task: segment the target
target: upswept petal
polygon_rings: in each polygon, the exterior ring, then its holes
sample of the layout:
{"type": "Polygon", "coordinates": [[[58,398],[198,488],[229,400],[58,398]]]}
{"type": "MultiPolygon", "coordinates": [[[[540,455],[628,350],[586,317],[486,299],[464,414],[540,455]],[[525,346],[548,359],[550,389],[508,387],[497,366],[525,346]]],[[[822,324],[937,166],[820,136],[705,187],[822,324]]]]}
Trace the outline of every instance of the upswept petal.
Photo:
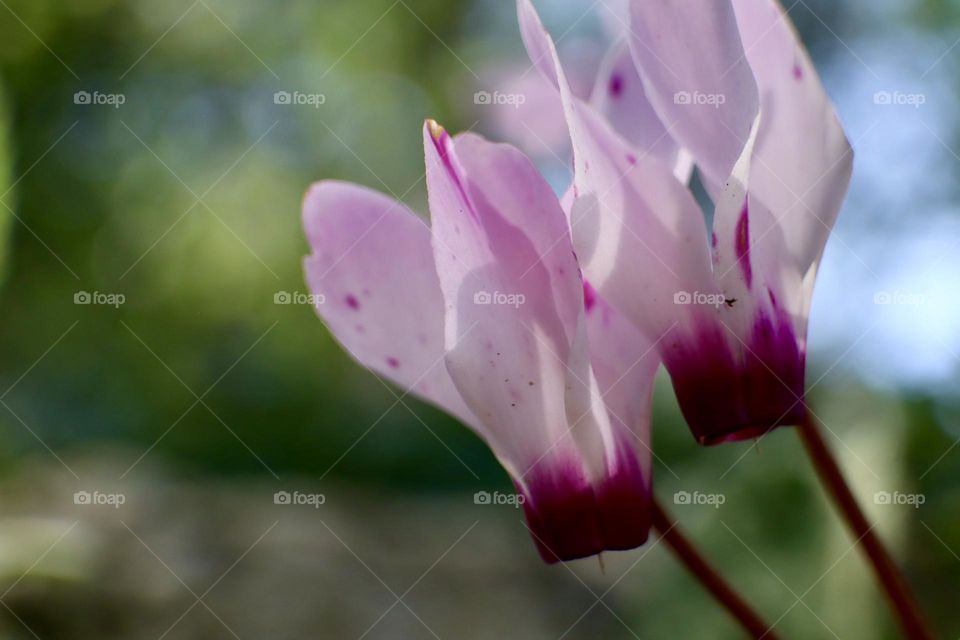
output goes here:
{"type": "Polygon", "coordinates": [[[674,305],[675,297],[683,292],[709,293],[714,291],[704,224],[700,209],[690,193],[668,168],[652,157],[639,154],[617,134],[590,106],[576,99],[569,91],[551,39],[544,29],[529,0],[518,0],[518,11],[522,35],[530,57],[560,90],[574,151],[574,201],[570,211],[570,224],[580,264],[592,286],[650,336],[662,336],[676,326],[691,322],[693,315],[674,305]]]}
{"type": "Polygon", "coordinates": [[[682,146],[690,151],[711,193],[716,193],[726,181],[747,139],[759,106],[757,87],[740,40],[735,14],[729,0],[633,0],[631,4],[630,47],[648,98],[662,121],[682,146]]]}
{"type": "Polygon", "coordinates": [[[853,153],[832,105],[824,90],[817,73],[789,18],[776,0],[732,0],[743,45],[759,89],[762,116],[750,178],[751,197],[760,199],[775,216],[782,228],[789,253],[803,275],[818,260],[840,208],[851,176],[853,153]]]}
{"type": "Polygon", "coordinates": [[[316,301],[315,309],[336,338],[358,362],[447,411],[475,429],[480,423],[463,402],[444,366],[443,302],[432,256],[429,227],[402,203],[368,189],[336,180],[315,183],[308,191],[303,202],[303,222],[312,253],[304,262],[307,284],[316,301]]]}
{"type": "Polygon", "coordinates": [[[526,498],[524,506],[532,533],[546,561],[591,555],[605,549],[631,548],[642,543],[647,536],[649,486],[631,446],[611,424],[590,361],[581,279],[565,218],[557,198],[529,160],[511,146],[489,143],[472,134],[451,138],[432,121],[425,126],[424,139],[436,266],[446,307],[446,366],[463,399],[484,425],[492,447],[526,498]]]}

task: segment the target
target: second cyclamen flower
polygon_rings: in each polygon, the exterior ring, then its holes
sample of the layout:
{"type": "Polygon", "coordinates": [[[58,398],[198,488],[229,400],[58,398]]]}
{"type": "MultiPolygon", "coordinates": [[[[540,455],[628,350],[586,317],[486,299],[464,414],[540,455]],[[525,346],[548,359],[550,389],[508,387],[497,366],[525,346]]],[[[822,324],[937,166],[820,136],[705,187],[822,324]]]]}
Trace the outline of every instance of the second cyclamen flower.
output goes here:
{"type": "Polygon", "coordinates": [[[609,87],[605,99],[585,102],[571,93],[556,51],[529,0],[518,0],[521,32],[532,62],[559,91],[573,147],[575,177],[568,199],[572,236],[586,277],[658,346],[685,417],[695,437],[703,445],[755,437],[777,426],[797,424],[805,417],[804,385],[807,321],[818,262],[850,180],[852,151],[809,59],[781,8],[771,0],[632,1],[629,36],[632,65],[621,44],[614,47],[599,87],[609,87]],[[707,234],[700,208],[687,187],[692,158],[715,205],[711,232],[707,234]],[[635,134],[640,120],[648,132],[661,132],[653,140],[635,134]],[[693,293],[709,303],[691,305],[693,293]]]}

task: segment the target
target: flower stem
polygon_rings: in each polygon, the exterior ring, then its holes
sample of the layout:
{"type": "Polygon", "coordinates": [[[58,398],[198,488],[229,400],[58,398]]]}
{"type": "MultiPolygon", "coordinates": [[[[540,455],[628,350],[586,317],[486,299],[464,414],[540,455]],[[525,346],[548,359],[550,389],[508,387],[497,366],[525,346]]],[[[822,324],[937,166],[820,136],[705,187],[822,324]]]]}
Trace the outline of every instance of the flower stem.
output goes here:
{"type": "Polygon", "coordinates": [[[910,639],[928,640],[934,638],[905,580],[864,515],[843,476],[839,466],[829,449],[814,418],[808,413],[806,418],[799,426],[800,437],[822,483],[847,522],[862,549],[871,563],[877,578],[895,610],[898,621],[905,636],[910,639]]]}
{"type": "Polygon", "coordinates": [[[755,639],[778,640],[778,636],[773,632],[772,627],[766,624],[744,599],[740,597],[724,579],[698,552],[689,540],[681,533],[672,517],[667,514],[657,500],[654,498],[652,523],[674,554],[714,597],[737,621],[750,636],[755,639]]]}

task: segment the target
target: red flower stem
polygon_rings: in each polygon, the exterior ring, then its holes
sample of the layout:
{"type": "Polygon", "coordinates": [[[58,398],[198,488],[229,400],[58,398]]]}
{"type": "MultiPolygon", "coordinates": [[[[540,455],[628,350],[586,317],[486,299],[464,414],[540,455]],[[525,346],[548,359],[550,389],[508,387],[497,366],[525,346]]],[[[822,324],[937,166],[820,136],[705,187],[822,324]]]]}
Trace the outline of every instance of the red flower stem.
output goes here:
{"type": "Polygon", "coordinates": [[[773,631],[747,603],[732,588],[699,553],[688,539],[681,533],[672,517],[667,514],[657,500],[653,499],[652,522],[654,527],[669,546],[673,553],[714,597],[737,621],[744,630],[755,640],[778,640],[778,636],[773,631]]]}
{"type": "Polygon", "coordinates": [[[809,413],[799,427],[800,437],[821,481],[858,541],[859,546],[869,559],[878,580],[894,608],[898,622],[906,638],[913,640],[928,640],[934,638],[902,575],[895,565],[891,557],[862,512],[837,463],[824,440],[815,419],[809,413]]]}

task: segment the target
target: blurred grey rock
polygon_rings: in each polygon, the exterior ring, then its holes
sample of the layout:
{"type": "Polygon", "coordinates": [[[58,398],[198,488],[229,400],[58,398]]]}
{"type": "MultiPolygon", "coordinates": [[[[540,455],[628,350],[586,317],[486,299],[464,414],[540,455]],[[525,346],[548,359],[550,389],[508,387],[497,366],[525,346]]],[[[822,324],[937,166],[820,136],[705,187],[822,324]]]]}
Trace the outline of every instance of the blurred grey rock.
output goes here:
{"type": "Polygon", "coordinates": [[[403,638],[514,638],[555,640],[572,627],[565,639],[630,637],[630,632],[594,599],[613,580],[601,575],[594,559],[570,567],[542,565],[522,523],[522,511],[506,505],[474,505],[472,495],[436,496],[388,494],[291,478],[274,481],[175,479],[144,462],[120,480],[128,465],[128,451],[113,455],[69,461],[79,480],[53,461],[22,466],[23,472],[0,483],[5,516],[0,520],[0,627],[3,637],[52,639],[119,638],[131,639],[364,638],[372,640],[403,638]]]}

